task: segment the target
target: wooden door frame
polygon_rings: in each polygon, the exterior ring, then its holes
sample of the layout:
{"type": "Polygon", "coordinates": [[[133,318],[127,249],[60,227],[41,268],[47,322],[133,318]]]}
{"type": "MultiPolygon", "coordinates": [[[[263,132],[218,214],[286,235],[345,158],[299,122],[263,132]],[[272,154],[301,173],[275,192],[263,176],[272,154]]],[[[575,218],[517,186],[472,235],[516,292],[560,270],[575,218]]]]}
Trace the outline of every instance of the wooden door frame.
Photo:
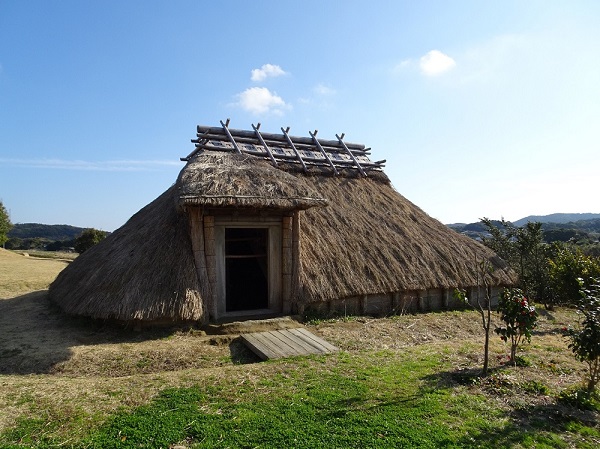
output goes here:
{"type": "Polygon", "coordinates": [[[243,220],[231,221],[224,217],[215,217],[214,230],[216,281],[216,319],[257,315],[267,315],[282,313],[282,227],[281,218],[270,220],[253,220],[247,217],[243,220]],[[227,312],[226,307],[225,232],[225,228],[245,228],[268,229],[268,308],[262,309],[246,310],[227,312]]]}

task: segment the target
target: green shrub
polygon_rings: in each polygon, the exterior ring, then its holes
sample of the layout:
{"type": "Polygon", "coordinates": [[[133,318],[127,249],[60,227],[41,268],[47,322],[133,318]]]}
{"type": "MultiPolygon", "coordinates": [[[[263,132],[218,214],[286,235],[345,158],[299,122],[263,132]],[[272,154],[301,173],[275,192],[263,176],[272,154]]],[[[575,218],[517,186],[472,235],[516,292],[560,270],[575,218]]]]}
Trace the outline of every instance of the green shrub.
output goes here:
{"type": "Polygon", "coordinates": [[[590,394],[588,390],[578,387],[568,388],[560,393],[558,399],[560,402],[585,410],[598,410],[600,405],[597,395],[590,394]]]}
{"type": "Polygon", "coordinates": [[[554,298],[554,303],[576,304],[580,296],[581,281],[586,289],[593,284],[593,279],[600,277],[600,261],[596,258],[585,255],[580,249],[563,246],[556,246],[556,253],[549,262],[550,280],[551,288],[554,298]]]}
{"type": "Polygon", "coordinates": [[[549,387],[542,382],[534,380],[531,380],[526,382],[520,387],[525,391],[532,394],[541,395],[547,395],[549,392],[549,387]]]}
{"type": "Polygon", "coordinates": [[[501,339],[506,342],[510,338],[511,346],[510,361],[516,365],[517,361],[516,352],[520,344],[525,340],[530,342],[532,330],[536,327],[537,313],[534,306],[531,305],[520,289],[504,289],[499,300],[498,311],[501,315],[501,319],[505,323],[505,327],[499,327],[495,329],[495,332],[500,335],[501,339]]]}
{"type": "Polygon", "coordinates": [[[581,297],[577,307],[583,318],[578,329],[571,328],[566,330],[566,335],[570,340],[568,347],[572,350],[576,358],[582,362],[586,363],[588,367],[587,378],[587,390],[590,395],[594,392],[597,385],[600,380],[600,284],[597,282],[588,289],[582,288],[581,297]]]}

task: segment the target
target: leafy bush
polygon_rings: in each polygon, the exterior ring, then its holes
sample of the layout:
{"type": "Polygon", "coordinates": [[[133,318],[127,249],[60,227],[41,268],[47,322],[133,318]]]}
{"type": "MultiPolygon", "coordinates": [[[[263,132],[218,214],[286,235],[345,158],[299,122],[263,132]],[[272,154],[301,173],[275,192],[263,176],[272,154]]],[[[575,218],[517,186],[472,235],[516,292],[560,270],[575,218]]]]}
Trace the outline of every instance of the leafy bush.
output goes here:
{"type": "Polygon", "coordinates": [[[506,342],[510,337],[511,345],[510,361],[516,365],[517,360],[516,353],[519,345],[523,340],[530,341],[532,330],[536,327],[537,317],[537,313],[534,306],[530,305],[527,299],[520,289],[512,288],[514,289],[504,289],[499,300],[498,311],[501,315],[501,319],[505,323],[506,327],[495,328],[495,332],[500,335],[501,339],[506,342]]]}
{"type": "Polygon", "coordinates": [[[527,359],[521,356],[515,356],[514,365],[520,367],[529,367],[531,366],[531,362],[527,359]]]}
{"type": "Polygon", "coordinates": [[[581,280],[586,288],[590,286],[595,278],[600,278],[600,260],[586,255],[579,248],[555,245],[556,253],[549,262],[551,288],[555,298],[554,302],[572,304],[577,301],[580,296],[581,284],[581,280]]]}
{"type": "Polygon", "coordinates": [[[483,239],[483,243],[497,253],[519,276],[518,286],[524,291],[526,296],[552,307],[552,298],[549,286],[549,279],[548,258],[550,254],[550,246],[544,242],[542,224],[538,222],[530,222],[522,227],[518,227],[509,222],[502,220],[498,226],[496,222],[483,217],[481,221],[485,226],[489,235],[483,239]]]}
{"type": "Polygon", "coordinates": [[[107,232],[99,230],[92,228],[83,231],[79,237],[75,241],[75,250],[80,254],[84,252],[105,238],[108,234],[107,232]]]}
{"type": "Polygon", "coordinates": [[[598,280],[588,289],[582,287],[580,300],[577,307],[583,318],[578,329],[571,328],[566,330],[566,335],[570,340],[568,347],[572,350],[576,358],[582,362],[586,363],[588,367],[587,390],[588,394],[593,394],[597,385],[600,380],[600,284],[598,280]]]}
{"type": "Polygon", "coordinates": [[[547,395],[549,392],[549,387],[542,382],[535,380],[529,380],[522,384],[521,387],[523,390],[529,393],[539,395],[547,395]]]}
{"type": "Polygon", "coordinates": [[[591,410],[598,409],[599,403],[598,398],[591,394],[590,394],[588,390],[585,390],[578,387],[573,387],[565,390],[560,393],[558,398],[560,402],[585,410],[591,410]]]}

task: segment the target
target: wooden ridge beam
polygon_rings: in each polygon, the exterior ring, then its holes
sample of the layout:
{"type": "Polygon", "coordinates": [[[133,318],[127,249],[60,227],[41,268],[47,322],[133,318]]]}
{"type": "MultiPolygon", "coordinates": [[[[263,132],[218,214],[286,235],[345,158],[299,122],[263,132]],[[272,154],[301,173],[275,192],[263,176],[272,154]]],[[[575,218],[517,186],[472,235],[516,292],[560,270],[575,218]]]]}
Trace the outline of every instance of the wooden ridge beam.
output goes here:
{"type": "MultiPolygon", "coordinates": [[[[208,141],[223,141],[230,142],[226,136],[222,135],[208,134],[196,139],[191,139],[191,143],[199,144],[208,141]]],[[[243,137],[235,136],[235,141],[239,144],[250,144],[254,145],[263,144],[259,140],[258,143],[256,134],[254,137],[243,137]]],[[[276,141],[271,139],[265,139],[263,134],[261,133],[264,143],[270,147],[289,147],[288,142],[280,140],[276,141]]],[[[341,146],[335,146],[335,147],[324,145],[319,140],[319,143],[324,150],[331,153],[338,153],[347,154],[347,151],[341,146]]],[[[317,149],[314,141],[309,144],[302,143],[298,143],[293,140],[295,145],[298,150],[312,151],[316,151],[317,149]]],[[[367,151],[351,149],[352,153],[358,156],[368,156],[370,153],[370,149],[367,151]]]]}
{"type": "Polygon", "coordinates": [[[354,169],[359,171],[362,176],[367,176],[367,170],[381,170],[386,160],[372,162],[369,158],[371,148],[367,148],[363,145],[344,142],[344,134],[340,135],[336,134],[337,141],[317,139],[317,129],[313,132],[309,131],[310,138],[289,136],[289,128],[281,128],[282,134],[264,133],[260,131],[260,122],[256,125],[252,124],[253,131],[239,130],[229,128],[230,119],[225,122],[220,121],[221,127],[197,126],[197,138],[191,140],[195,145],[195,149],[186,157],[182,157],[181,161],[189,161],[201,150],[233,152],[252,155],[268,159],[275,166],[283,162],[300,164],[307,173],[307,165],[314,166],[329,167],[336,176],[340,169],[354,169]]]}
{"type": "MultiPolygon", "coordinates": [[[[218,135],[226,135],[223,128],[202,126],[198,125],[197,128],[197,134],[199,138],[208,138],[212,135],[214,135],[216,139],[218,135]]],[[[255,134],[254,131],[231,129],[227,128],[232,136],[236,138],[240,137],[255,138],[255,134]]],[[[288,142],[284,135],[278,134],[261,132],[261,134],[267,143],[271,140],[277,142],[288,142]]],[[[295,144],[313,145],[313,140],[309,137],[299,137],[295,136],[291,138],[295,144]]],[[[319,139],[322,146],[327,147],[342,148],[338,141],[319,139]]],[[[364,152],[368,151],[363,144],[358,144],[347,142],[346,145],[350,149],[364,152]]]]}
{"type": "MultiPolygon", "coordinates": [[[[217,151],[230,152],[233,148],[214,146],[208,142],[204,144],[198,144],[197,149],[199,150],[203,149],[211,151],[217,151]]],[[[274,158],[279,161],[283,160],[289,162],[300,162],[296,153],[292,155],[272,153],[274,158]]],[[[348,168],[348,166],[356,168],[356,163],[351,159],[347,160],[341,159],[337,159],[334,161],[329,158],[333,165],[348,168]]],[[[268,153],[258,150],[260,149],[252,150],[244,146],[243,153],[269,158],[268,153]]],[[[301,155],[302,160],[306,162],[325,163],[329,164],[327,158],[319,158],[301,155]]],[[[370,167],[377,168],[387,161],[383,160],[378,162],[365,161],[361,162],[361,167],[370,167]]],[[[314,154],[320,154],[316,151],[310,151],[314,154]]],[[[253,146],[256,148],[261,148],[256,145],[253,146]]]]}

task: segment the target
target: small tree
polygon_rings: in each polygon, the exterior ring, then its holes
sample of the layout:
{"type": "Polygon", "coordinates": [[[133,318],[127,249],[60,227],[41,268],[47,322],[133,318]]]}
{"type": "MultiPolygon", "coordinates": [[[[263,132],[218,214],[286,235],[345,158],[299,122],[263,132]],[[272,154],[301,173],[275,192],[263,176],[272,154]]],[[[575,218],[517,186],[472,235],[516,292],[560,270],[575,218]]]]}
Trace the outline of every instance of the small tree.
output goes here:
{"type": "Polygon", "coordinates": [[[504,289],[499,300],[498,311],[501,315],[501,320],[505,323],[505,327],[499,327],[495,329],[495,332],[500,335],[501,339],[506,342],[509,338],[511,342],[510,362],[516,365],[516,354],[518,347],[524,340],[530,343],[532,330],[536,327],[537,317],[537,313],[534,306],[530,305],[529,302],[520,289],[512,288],[514,289],[504,289]]]}
{"type": "Polygon", "coordinates": [[[488,373],[489,359],[489,346],[492,310],[491,299],[491,287],[488,281],[488,275],[493,271],[493,267],[485,260],[478,264],[478,268],[476,277],[478,286],[476,288],[477,294],[470,298],[469,298],[465,289],[455,289],[454,294],[455,298],[462,302],[473,309],[478,311],[480,315],[482,328],[484,332],[484,360],[481,375],[485,377],[488,373]]]}
{"type": "Polygon", "coordinates": [[[0,246],[4,247],[5,242],[8,240],[8,233],[12,228],[13,226],[10,220],[9,215],[1,200],[0,200],[0,246]]]}
{"type": "Polygon", "coordinates": [[[588,395],[594,393],[597,385],[600,380],[600,280],[596,280],[596,283],[588,289],[582,288],[581,297],[580,301],[577,307],[583,318],[578,329],[567,329],[567,336],[571,341],[568,346],[573,352],[577,359],[587,364],[588,368],[587,389],[588,395]]]}
{"type": "Polygon", "coordinates": [[[481,222],[491,236],[483,239],[484,244],[492,249],[503,259],[519,274],[519,286],[525,293],[527,297],[546,304],[549,309],[552,305],[549,285],[548,264],[549,246],[544,241],[543,237],[542,224],[538,222],[529,222],[523,227],[516,227],[512,223],[502,220],[499,226],[487,218],[482,218],[481,222]]]}
{"type": "Polygon", "coordinates": [[[90,228],[83,231],[80,236],[76,238],[75,243],[75,250],[80,254],[84,252],[93,246],[98,243],[106,237],[108,233],[104,231],[99,230],[92,228],[90,228]]]}

